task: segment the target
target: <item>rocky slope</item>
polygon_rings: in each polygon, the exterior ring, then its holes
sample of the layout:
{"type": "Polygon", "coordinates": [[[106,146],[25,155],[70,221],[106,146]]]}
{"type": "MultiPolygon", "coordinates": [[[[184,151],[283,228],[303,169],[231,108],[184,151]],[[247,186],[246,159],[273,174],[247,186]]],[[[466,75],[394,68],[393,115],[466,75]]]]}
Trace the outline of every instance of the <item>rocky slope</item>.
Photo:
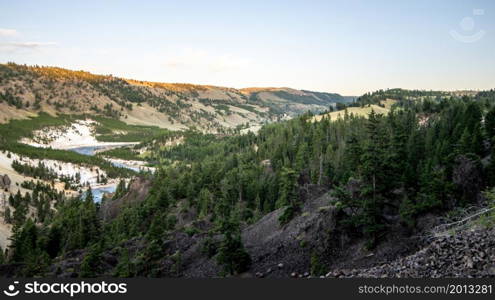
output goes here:
{"type": "MultiPolygon", "coordinates": [[[[247,272],[236,276],[242,277],[273,278],[298,278],[315,277],[328,278],[367,277],[407,277],[411,278],[450,277],[495,277],[495,228],[466,229],[455,233],[434,237],[424,234],[438,223],[438,219],[428,215],[422,222],[425,226],[423,233],[412,236],[399,231],[389,235],[373,251],[365,250],[364,241],[341,230],[337,222],[339,211],[330,205],[331,196],[321,187],[310,185],[300,196],[304,199],[304,204],[299,214],[284,226],[279,223],[279,216],[283,213],[284,207],[268,214],[255,223],[242,229],[242,241],[252,260],[251,266],[247,272]]],[[[218,242],[222,239],[221,235],[209,236],[206,232],[214,226],[206,220],[197,222],[196,212],[189,210],[178,210],[178,227],[183,228],[193,226],[201,230],[197,233],[188,233],[183,230],[172,231],[163,242],[161,256],[144,269],[136,269],[137,276],[180,277],[217,277],[222,275],[222,267],[218,265],[215,256],[206,254],[204,246],[207,240],[218,242]]],[[[128,249],[131,260],[137,261],[138,253],[142,253],[147,248],[145,238],[133,238],[116,248],[103,253],[101,265],[103,272],[100,276],[113,276],[119,262],[119,248],[128,249]]],[[[141,178],[134,181],[128,193],[121,198],[102,206],[102,211],[106,219],[114,217],[124,207],[141,201],[149,188],[149,181],[141,178]]],[[[47,275],[58,277],[77,277],[83,260],[86,254],[83,250],[68,252],[63,256],[56,258],[47,275]]],[[[18,264],[0,266],[0,273],[4,276],[15,276],[23,266],[18,264]]]]}
{"type": "Polygon", "coordinates": [[[96,75],[81,71],[74,71],[53,67],[31,67],[13,64],[0,64],[0,122],[4,123],[11,119],[29,117],[41,111],[52,113],[83,113],[98,114],[118,118],[130,124],[147,125],[154,125],[174,130],[178,130],[193,126],[211,132],[217,132],[224,128],[232,128],[240,125],[246,127],[276,120],[308,111],[321,112],[338,102],[350,102],[354,97],[344,97],[337,94],[306,91],[283,88],[257,88],[240,90],[231,88],[188,84],[179,84],[148,82],[119,78],[109,75],[96,75]]]}
{"type": "Polygon", "coordinates": [[[432,278],[453,277],[495,277],[495,228],[488,229],[483,228],[479,229],[462,231],[452,235],[435,238],[423,248],[415,253],[406,257],[402,257],[394,261],[369,268],[353,269],[341,269],[330,272],[325,276],[330,277],[363,277],[367,278],[382,277],[432,278]]]}

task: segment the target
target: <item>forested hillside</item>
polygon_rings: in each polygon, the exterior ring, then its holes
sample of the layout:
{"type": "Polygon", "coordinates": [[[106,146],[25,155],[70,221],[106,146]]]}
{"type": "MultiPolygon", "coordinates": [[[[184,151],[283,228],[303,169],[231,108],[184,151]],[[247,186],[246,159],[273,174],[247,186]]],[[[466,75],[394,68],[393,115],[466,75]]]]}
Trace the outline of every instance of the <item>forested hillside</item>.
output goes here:
{"type": "Polygon", "coordinates": [[[239,90],[231,88],[188,84],[149,82],[119,78],[109,75],[97,75],[82,71],[73,71],[55,67],[24,66],[26,65],[0,64],[0,123],[5,123],[12,119],[26,118],[40,112],[72,114],[89,113],[121,120],[129,124],[155,126],[175,130],[179,130],[194,127],[207,132],[222,132],[228,128],[247,127],[277,120],[309,111],[318,112],[324,111],[338,102],[351,101],[352,97],[345,98],[337,94],[302,91],[285,88],[268,88],[239,90]]]}
{"type": "Polygon", "coordinates": [[[387,114],[377,114],[373,111],[366,117],[350,115],[332,121],[325,117],[315,122],[311,113],[287,121],[266,125],[256,134],[222,136],[185,131],[183,144],[154,150],[153,157],[161,163],[155,175],[143,174],[132,184],[119,186],[117,196],[96,206],[91,198],[58,200],[54,213],[46,216],[42,224],[36,225],[28,218],[23,224],[16,222],[9,263],[18,263],[12,272],[29,276],[48,274],[63,276],[213,276],[237,274],[257,271],[263,259],[257,252],[264,244],[256,240],[249,240],[250,233],[276,217],[275,230],[291,229],[304,219],[320,223],[316,236],[297,236],[298,250],[284,248],[268,249],[281,257],[289,253],[303,259],[301,265],[292,268],[311,268],[312,275],[320,275],[339,259],[337,248],[361,245],[362,251],[371,251],[392,240],[425,233],[425,217],[437,218],[471,207],[483,207],[489,205],[483,192],[495,186],[495,164],[493,160],[495,128],[495,91],[480,92],[472,96],[397,90],[366,95],[360,98],[358,105],[391,98],[399,100],[387,114]],[[317,197],[319,206],[314,210],[311,205],[317,197]],[[326,227],[324,220],[333,222],[331,227],[326,227]]]}

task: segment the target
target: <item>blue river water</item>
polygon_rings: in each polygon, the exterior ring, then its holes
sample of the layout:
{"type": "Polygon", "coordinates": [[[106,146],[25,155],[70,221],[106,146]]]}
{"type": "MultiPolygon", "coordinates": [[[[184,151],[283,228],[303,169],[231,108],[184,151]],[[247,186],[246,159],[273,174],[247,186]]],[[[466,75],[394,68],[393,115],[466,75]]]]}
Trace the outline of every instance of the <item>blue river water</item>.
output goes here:
{"type": "MultiPolygon", "coordinates": [[[[98,187],[92,189],[93,197],[95,202],[101,202],[102,198],[105,193],[112,193],[116,191],[117,184],[111,184],[113,185],[108,185],[104,187],[98,187]]],[[[85,147],[73,148],[69,150],[85,155],[93,156],[97,150],[108,148],[108,146],[89,146],[85,147]]],[[[115,162],[111,162],[114,166],[121,167],[131,169],[139,173],[139,168],[138,168],[121,163],[115,162]]],[[[84,193],[83,196],[84,198],[84,193]]]]}
{"type": "MultiPolygon", "coordinates": [[[[108,146],[89,146],[85,147],[82,147],[69,149],[72,151],[85,155],[94,156],[97,150],[99,150],[104,149],[110,147],[108,146]]],[[[141,170],[137,167],[118,162],[111,161],[112,164],[117,167],[127,168],[137,172],[141,170]]]]}
{"type": "Polygon", "coordinates": [[[95,151],[98,150],[103,149],[109,147],[107,146],[89,146],[85,147],[82,147],[69,149],[72,151],[85,155],[91,156],[95,155],[95,151]]]}
{"type": "MultiPolygon", "coordinates": [[[[108,193],[112,193],[115,192],[116,188],[116,185],[110,185],[103,187],[93,188],[92,191],[94,202],[100,203],[103,198],[104,194],[108,193]]],[[[84,192],[81,196],[84,200],[84,197],[86,197],[86,192],[84,192]]]]}

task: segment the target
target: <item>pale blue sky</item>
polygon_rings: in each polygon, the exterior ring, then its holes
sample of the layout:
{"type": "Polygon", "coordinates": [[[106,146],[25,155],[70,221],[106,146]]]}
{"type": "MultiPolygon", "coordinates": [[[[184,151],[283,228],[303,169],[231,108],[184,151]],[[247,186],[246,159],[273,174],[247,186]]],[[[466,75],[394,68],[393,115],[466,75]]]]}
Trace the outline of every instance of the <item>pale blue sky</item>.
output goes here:
{"type": "Polygon", "coordinates": [[[75,1],[14,1],[0,0],[0,63],[9,62],[58,66],[143,80],[221,85],[238,88],[256,86],[283,86],[321,91],[338,92],[345,95],[357,95],[377,89],[394,87],[449,90],[495,88],[495,1],[454,1],[450,0],[420,1],[266,1],[75,1]]]}

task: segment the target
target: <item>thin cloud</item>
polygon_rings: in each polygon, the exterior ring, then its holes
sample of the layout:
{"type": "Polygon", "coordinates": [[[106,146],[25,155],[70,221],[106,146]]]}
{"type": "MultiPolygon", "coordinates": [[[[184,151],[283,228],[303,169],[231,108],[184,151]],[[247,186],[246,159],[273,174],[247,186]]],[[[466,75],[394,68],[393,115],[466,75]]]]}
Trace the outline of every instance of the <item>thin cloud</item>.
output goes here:
{"type": "Polygon", "coordinates": [[[13,29],[0,28],[0,37],[10,37],[17,36],[19,34],[17,30],[13,29]]]}
{"type": "Polygon", "coordinates": [[[56,43],[50,42],[0,42],[0,51],[5,52],[13,52],[21,50],[34,50],[39,49],[45,47],[57,45],[56,43]]]}
{"type": "Polygon", "coordinates": [[[28,42],[20,40],[19,39],[20,34],[17,30],[13,29],[4,28],[0,28],[0,52],[9,52],[7,53],[18,52],[33,51],[44,47],[53,46],[57,43],[49,42],[28,42]]]}

